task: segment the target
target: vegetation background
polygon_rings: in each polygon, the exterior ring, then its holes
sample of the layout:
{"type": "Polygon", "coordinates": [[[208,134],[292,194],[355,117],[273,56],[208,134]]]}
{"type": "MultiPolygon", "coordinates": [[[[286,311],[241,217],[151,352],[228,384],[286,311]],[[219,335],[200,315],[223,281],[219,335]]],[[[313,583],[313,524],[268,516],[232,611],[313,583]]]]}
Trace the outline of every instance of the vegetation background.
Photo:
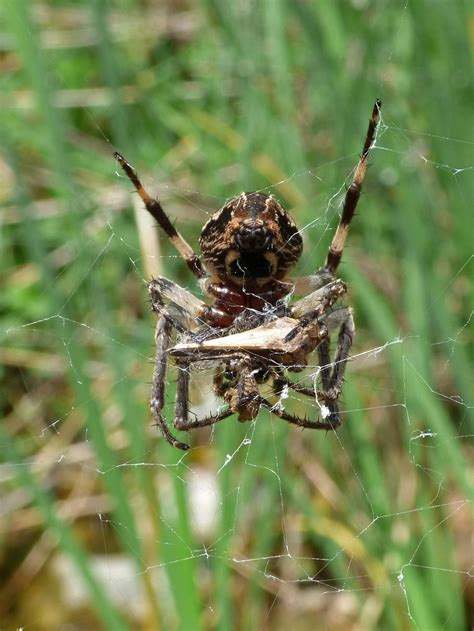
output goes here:
{"type": "MultiPolygon", "coordinates": [[[[286,629],[468,629],[474,622],[473,553],[472,272],[473,129],[472,4],[458,0],[355,0],[175,1],[84,0],[80,2],[7,0],[0,7],[1,118],[0,122],[1,276],[1,496],[1,628],[58,629],[286,629]],[[132,208],[135,196],[111,157],[115,147],[127,156],[194,246],[204,220],[229,197],[243,190],[265,189],[279,196],[303,228],[306,250],[298,272],[307,274],[321,265],[338,216],[340,202],[357,160],[375,96],[383,99],[383,118],[341,276],[348,282],[358,330],[343,399],[347,420],[337,435],[298,430],[261,414],[256,424],[243,426],[230,419],[208,433],[189,435],[194,448],[185,455],[172,450],[151,425],[147,404],[153,352],[153,327],[144,280],[160,272],[196,290],[184,265],[157,231],[141,227],[141,246],[132,208]]],[[[316,414],[315,404],[292,401],[301,411],[316,414]]],[[[174,378],[170,375],[168,412],[171,419],[174,378]]]]}

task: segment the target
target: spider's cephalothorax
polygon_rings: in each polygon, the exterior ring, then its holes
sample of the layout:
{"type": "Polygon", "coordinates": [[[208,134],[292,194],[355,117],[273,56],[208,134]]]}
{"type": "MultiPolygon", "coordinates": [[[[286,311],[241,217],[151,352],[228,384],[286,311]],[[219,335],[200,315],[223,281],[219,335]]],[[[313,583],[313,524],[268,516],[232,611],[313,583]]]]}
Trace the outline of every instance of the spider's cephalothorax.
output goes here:
{"type": "Polygon", "coordinates": [[[134,171],[119,153],[115,156],[152,215],[171,240],[205,291],[213,300],[208,304],[170,280],[160,278],[150,281],[149,287],[152,309],[159,316],[156,331],[156,360],[150,405],[153,417],[170,444],[184,450],[189,447],[173,436],[163,415],[165,379],[168,355],[173,357],[178,368],[178,377],[174,423],[176,429],[185,431],[214,424],[236,413],[240,421],[254,420],[262,406],[284,420],[302,427],[318,429],[334,429],[340,425],[338,401],[354,332],[352,309],[336,303],[346,291],[345,284],[335,276],[343,251],[348,229],[360,195],[370,151],[374,143],[381,105],[378,99],[374,106],[361,155],[343,203],[341,217],[323,267],[309,277],[289,279],[288,275],[302,254],[302,240],[294,221],[273,196],[260,193],[243,193],[229,201],[208,220],[199,238],[203,263],[172,224],[158,201],[148,195],[134,171]],[[226,403],[218,412],[199,419],[189,419],[188,398],[190,369],[203,362],[217,364],[214,386],[215,394],[226,403]],[[290,390],[314,398],[321,411],[321,419],[311,420],[286,412],[280,403],[290,390]],[[319,388],[307,388],[290,380],[286,373],[302,371],[313,351],[317,353],[319,388]],[[273,403],[260,394],[260,385],[270,380],[277,402],[273,403]],[[330,332],[337,330],[339,335],[334,359],[330,355],[330,332]],[[289,293],[304,296],[292,304],[287,304],[289,293]],[[178,339],[172,342],[175,331],[178,339]]]}

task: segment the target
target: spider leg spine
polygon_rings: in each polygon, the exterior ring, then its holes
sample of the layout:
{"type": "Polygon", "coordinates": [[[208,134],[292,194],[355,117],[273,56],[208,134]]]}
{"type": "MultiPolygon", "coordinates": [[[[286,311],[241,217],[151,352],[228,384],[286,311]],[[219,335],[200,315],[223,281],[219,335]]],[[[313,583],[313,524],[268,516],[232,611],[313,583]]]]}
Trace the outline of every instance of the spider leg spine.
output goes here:
{"type": "Polygon", "coordinates": [[[225,419],[234,414],[234,412],[230,409],[224,409],[216,414],[207,416],[202,418],[198,418],[193,420],[175,419],[174,424],[175,428],[181,431],[187,431],[213,425],[220,421],[225,419]]]}
{"type": "Polygon", "coordinates": [[[314,421],[288,413],[284,410],[279,409],[273,405],[266,399],[263,397],[259,397],[259,403],[277,417],[300,427],[305,428],[324,430],[335,430],[341,423],[340,419],[338,418],[333,421],[322,421],[320,420],[314,421]]]}

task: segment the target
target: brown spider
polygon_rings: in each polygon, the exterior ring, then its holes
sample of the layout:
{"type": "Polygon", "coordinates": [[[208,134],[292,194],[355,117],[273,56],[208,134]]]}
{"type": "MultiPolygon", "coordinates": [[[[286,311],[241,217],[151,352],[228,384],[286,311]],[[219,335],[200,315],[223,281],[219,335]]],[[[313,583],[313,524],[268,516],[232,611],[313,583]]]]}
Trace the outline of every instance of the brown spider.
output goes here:
{"type": "Polygon", "coordinates": [[[172,224],[159,202],[148,195],[134,170],[118,152],[115,157],[133,184],[148,210],[171,240],[207,294],[213,297],[212,304],[207,304],[179,285],[162,277],[150,281],[148,285],[152,309],[158,316],[156,331],[156,357],[150,406],[153,417],[168,442],[179,449],[186,450],[188,445],[177,440],[169,429],[163,414],[165,377],[168,356],[172,356],[178,368],[174,428],[183,431],[214,424],[236,413],[241,422],[255,419],[262,405],[283,420],[302,427],[330,430],[340,426],[338,401],[355,329],[351,308],[334,304],[346,291],[345,283],[334,276],[342,256],[350,222],[360,196],[369,154],[374,142],[382,102],[376,100],[361,155],[343,203],[341,218],[329,249],[324,267],[309,277],[289,279],[288,274],[302,254],[302,239],[294,221],[275,198],[258,192],[240,194],[229,201],[208,220],[201,231],[200,246],[204,264],[172,224]],[[189,375],[191,367],[209,363],[218,365],[214,379],[214,391],[227,404],[215,414],[190,420],[188,412],[189,375]],[[273,404],[260,394],[259,385],[272,379],[274,395],[280,396],[289,389],[316,399],[321,411],[321,419],[309,420],[286,412],[280,404],[273,404]],[[302,371],[306,366],[308,357],[315,349],[318,354],[320,390],[306,388],[290,380],[285,373],[302,371]],[[336,356],[331,361],[329,333],[339,329],[336,356]],[[289,299],[292,294],[308,294],[290,306],[289,299]],[[177,343],[172,343],[173,329],[178,333],[177,343]]]}

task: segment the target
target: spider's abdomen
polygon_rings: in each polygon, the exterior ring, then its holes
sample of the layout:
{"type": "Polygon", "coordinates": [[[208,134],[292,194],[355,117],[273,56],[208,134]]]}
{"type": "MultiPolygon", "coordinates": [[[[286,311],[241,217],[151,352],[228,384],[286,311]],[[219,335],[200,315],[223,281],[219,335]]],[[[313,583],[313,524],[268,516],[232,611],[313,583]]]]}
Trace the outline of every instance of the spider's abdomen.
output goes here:
{"type": "Polygon", "coordinates": [[[295,265],[302,253],[302,240],[296,225],[290,216],[273,196],[255,192],[243,193],[232,199],[213,215],[203,228],[200,238],[201,251],[210,274],[224,282],[229,282],[250,288],[267,284],[272,280],[282,280],[295,265]]]}

